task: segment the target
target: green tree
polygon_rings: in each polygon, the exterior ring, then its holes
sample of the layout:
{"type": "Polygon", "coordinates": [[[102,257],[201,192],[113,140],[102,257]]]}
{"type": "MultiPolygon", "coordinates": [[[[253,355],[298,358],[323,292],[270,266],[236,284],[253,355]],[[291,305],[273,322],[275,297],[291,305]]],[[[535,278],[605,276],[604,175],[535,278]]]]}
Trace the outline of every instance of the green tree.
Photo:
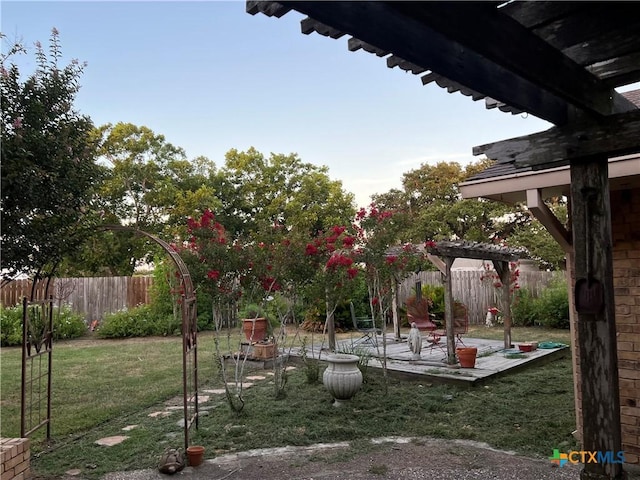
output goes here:
{"type": "Polygon", "coordinates": [[[418,243],[430,239],[447,239],[456,238],[473,241],[495,241],[509,236],[516,227],[530,222],[529,217],[522,207],[508,205],[485,199],[462,199],[458,188],[458,184],[492,164],[489,160],[482,159],[463,168],[457,162],[440,162],[435,165],[424,164],[420,167],[403,174],[403,190],[392,190],[386,193],[374,196],[375,203],[380,208],[394,211],[396,222],[403,224],[399,240],[405,242],[410,241],[418,243]]]}
{"type": "Polygon", "coordinates": [[[114,215],[124,223],[146,230],[159,231],[166,220],[166,207],[168,200],[172,200],[180,179],[191,168],[183,150],[168,143],[163,135],[156,134],[147,127],[134,125],[129,123],[119,123],[115,125],[107,124],[99,128],[97,132],[100,138],[100,159],[109,166],[110,172],[102,187],[102,191],[106,210],[114,215]]]}
{"type": "Polygon", "coordinates": [[[267,158],[252,147],[244,153],[233,149],[226,154],[225,165],[221,171],[224,184],[221,188],[226,194],[221,200],[225,203],[217,216],[234,235],[255,233],[276,224],[281,225],[285,231],[293,227],[311,232],[325,231],[331,227],[349,222],[355,214],[353,195],[344,191],[341,182],[332,180],[328,177],[328,168],[302,162],[296,154],[272,154],[267,158]]]}
{"type": "MultiPolygon", "coordinates": [[[[108,173],[100,189],[100,198],[103,224],[130,226],[158,235],[167,241],[185,232],[186,218],[197,215],[208,208],[217,208],[221,203],[218,199],[215,185],[220,183],[214,164],[204,156],[188,161],[183,150],[167,142],[164,136],[155,133],[147,127],[124,123],[105,125],[93,132],[99,145],[100,161],[106,165],[108,173]]],[[[65,260],[64,272],[69,275],[131,275],[138,261],[148,261],[158,252],[157,246],[146,238],[127,232],[98,231],[83,246],[65,260]]]]}
{"type": "MultiPolygon", "coordinates": [[[[91,136],[93,125],[89,117],[79,113],[74,107],[79,81],[85,65],[74,60],[64,67],[60,67],[61,52],[58,30],[52,29],[48,54],[38,42],[35,46],[36,70],[24,80],[10,55],[2,57],[0,68],[0,99],[2,107],[1,136],[2,171],[1,190],[2,253],[1,264],[3,282],[9,281],[22,271],[40,278],[52,276],[64,255],[76,249],[91,228],[94,186],[98,184],[103,171],[95,162],[96,145],[91,136]]],[[[18,44],[8,50],[10,54],[25,51],[18,44]]]]}

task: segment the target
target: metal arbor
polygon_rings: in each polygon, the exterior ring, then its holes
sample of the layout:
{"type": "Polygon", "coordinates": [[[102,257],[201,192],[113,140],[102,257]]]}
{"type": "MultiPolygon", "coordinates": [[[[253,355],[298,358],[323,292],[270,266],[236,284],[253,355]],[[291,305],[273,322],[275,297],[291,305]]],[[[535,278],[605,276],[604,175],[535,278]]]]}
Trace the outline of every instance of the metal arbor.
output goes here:
{"type": "MultiPolygon", "coordinates": [[[[23,306],[22,377],[21,382],[21,437],[25,437],[46,425],[47,429],[47,438],[50,438],[51,414],[51,386],[53,335],[53,299],[28,302],[24,297],[23,306]]],[[[189,431],[192,425],[198,426],[197,328],[197,307],[195,294],[190,274],[184,262],[179,255],[168,243],[152,234],[133,228],[115,225],[103,227],[105,230],[128,231],[148,237],[161,247],[170,257],[175,265],[180,276],[181,294],[181,318],[183,379],[184,444],[186,449],[189,444],[189,431]]]]}
{"type": "Polygon", "coordinates": [[[104,228],[115,231],[128,231],[148,237],[161,247],[170,257],[175,265],[180,276],[181,306],[182,357],[183,363],[183,397],[184,427],[184,443],[185,451],[189,444],[189,430],[194,423],[198,429],[199,414],[198,410],[197,341],[197,306],[195,293],[191,277],[186,265],[180,256],[168,243],[154,235],[144,231],[129,227],[115,225],[104,228]]]}

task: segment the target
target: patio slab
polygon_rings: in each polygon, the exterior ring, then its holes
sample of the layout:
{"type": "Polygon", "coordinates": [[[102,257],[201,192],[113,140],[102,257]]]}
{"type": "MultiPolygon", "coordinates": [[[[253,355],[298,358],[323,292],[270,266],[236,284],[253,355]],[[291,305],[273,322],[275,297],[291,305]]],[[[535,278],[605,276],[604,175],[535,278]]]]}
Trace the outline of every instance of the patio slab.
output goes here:
{"type": "MultiPolygon", "coordinates": [[[[336,343],[336,350],[345,353],[365,353],[371,356],[368,366],[377,369],[382,369],[381,358],[386,350],[387,370],[389,374],[405,378],[436,383],[448,383],[471,386],[483,383],[487,380],[502,375],[516,372],[521,369],[545,363],[570,354],[570,349],[566,346],[550,349],[538,349],[531,352],[522,353],[515,358],[511,358],[510,350],[505,350],[502,341],[464,337],[464,346],[478,348],[478,353],[475,368],[462,368],[458,365],[446,365],[446,346],[430,346],[425,339],[420,360],[411,360],[412,354],[405,339],[398,341],[386,336],[386,349],[383,347],[383,338],[379,335],[376,345],[355,342],[350,340],[341,340],[336,343]]],[[[326,348],[318,352],[319,345],[308,349],[307,356],[317,358],[319,352],[321,361],[326,360],[326,355],[330,353],[326,348]]],[[[290,352],[293,357],[300,357],[299,350],[294,349],[290,352]]]]}

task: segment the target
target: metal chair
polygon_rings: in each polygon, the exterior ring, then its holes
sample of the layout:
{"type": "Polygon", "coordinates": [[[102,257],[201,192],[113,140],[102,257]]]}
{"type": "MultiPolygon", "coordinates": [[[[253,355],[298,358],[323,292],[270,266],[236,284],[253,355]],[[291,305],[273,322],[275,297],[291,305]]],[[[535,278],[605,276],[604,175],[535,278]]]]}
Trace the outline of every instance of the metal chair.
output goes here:
{"type": "MultiPolygon", "coordinates": [[[[461,335],[468,333],[468,317],[467,308],[463,303],[456,302],[454,306],[454,314],[453,323],[456,347],[459,345],[466,346],[463,341],[461,335]]],[[[446,326],[442,329],[433,330],[433,334],[447,338],[446,326]]]]}
{"type": "Polygon", "coordinates": [[[356,317],[354,304],[350,301],[350,309],[354,330],[362,334],[362,336],[353,342],[353,344],[368,343],[373,345],[377,344],[377,335],[381,334],[382,330],[375,327],[375,322],[373,318],[367,317],[356,317]]]}

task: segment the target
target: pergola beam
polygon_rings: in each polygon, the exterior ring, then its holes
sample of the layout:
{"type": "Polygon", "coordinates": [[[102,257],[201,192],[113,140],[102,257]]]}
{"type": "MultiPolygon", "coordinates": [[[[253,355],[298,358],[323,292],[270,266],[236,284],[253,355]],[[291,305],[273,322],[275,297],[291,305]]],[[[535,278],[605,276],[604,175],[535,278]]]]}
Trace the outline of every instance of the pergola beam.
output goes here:
{"type": "Polygon", "coordinates": [[[598,122],[584,122],[562,127],[555,127],[543,132],[474,147],[473,155],[484,155],[500,163],[514,162],[518,166],[545,167],[567,165],[573,160],[578,161],[597,155],[612,157],[634,153],[640,150],[640,108],[631,112],[613,115],[598,122]]]}

